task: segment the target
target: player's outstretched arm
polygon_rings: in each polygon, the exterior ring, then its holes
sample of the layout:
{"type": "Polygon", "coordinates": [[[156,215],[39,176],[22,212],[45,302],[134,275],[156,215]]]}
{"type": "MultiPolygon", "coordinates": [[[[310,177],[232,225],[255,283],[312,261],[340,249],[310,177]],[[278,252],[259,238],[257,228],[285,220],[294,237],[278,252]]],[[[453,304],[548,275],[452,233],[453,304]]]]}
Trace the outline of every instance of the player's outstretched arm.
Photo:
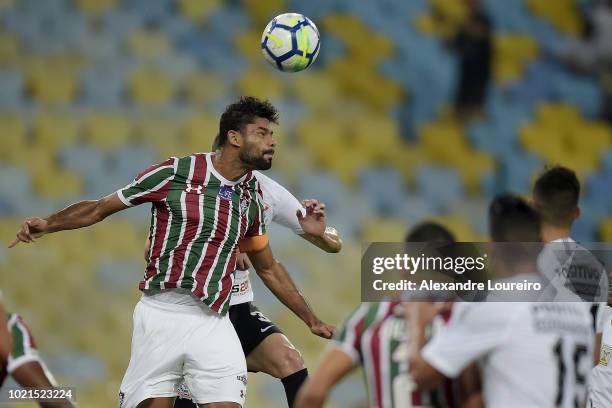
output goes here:
{"type": "Polygon", "coordinates": [[[325,210],[325,204],[313,199],[303,200],[303,204],[306,211],[305,216],[300,209],[296,213],[297,219],[304,232],[301,236],[312,244],[329,253],[336,253],[340,251],[342,247],[342,241],[336,229],[326,225],[325,210]]]}
{"type": "Polygon", "coordinates": [[[302,388],[299,393],[296,400],[295,408],[318,408],[322,407],[330,392],[333,387],[353,369],[353,362],[350,356],[336,346],[329,349],[323,357],[318,369],[302,388]]]}
{"type": "Polygon", "coordinates": [[[297,316],[308,325],[312,333],[325,338],[331,338],[336,327],[324,323],[317,317],[295,285],[285,268],[278,262],[274,258],[268,244],[262,250],[256,251],[247,251],[247,254],[257,273],[264,283],[282,303],[286,306],[297,316]]]}
{"type": "Polygon", "coordinates": [[[101,221],[111,214],[122,210],[129,207],[119,199],[117,192],[97,200],[93,200],[83,201],[73,204],[66,208],[45,218],[34,217],[25,219],[17,233],[15,239],[9,246],[10,249],[20,242],[30,243],[46,234],[66,230],[82,228],[92,225],[101,221]]]}

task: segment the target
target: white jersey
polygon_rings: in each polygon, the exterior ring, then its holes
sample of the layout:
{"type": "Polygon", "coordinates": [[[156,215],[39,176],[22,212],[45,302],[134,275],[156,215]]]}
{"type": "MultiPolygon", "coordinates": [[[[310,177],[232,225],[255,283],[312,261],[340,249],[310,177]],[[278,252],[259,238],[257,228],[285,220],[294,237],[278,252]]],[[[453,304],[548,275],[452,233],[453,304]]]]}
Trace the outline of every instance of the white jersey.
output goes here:
{"type": "Polygon", "coordinates": [[[592,253],[570,238],[550,241],[543,249],[538,259],[538,269],[549,282],[553,293],[551,301],[582,301],[607,302],[608,292],[608,277],[604,267],[592,253]]]}
{"type": "Polygon", "coordinates": [[[593,369],[591,373],[591,378],[589,386],[589,394],[587,408],[603,408],[612,407],[612,307],[606,306],[601,313],[601,317],[598,321],[598,325],[597,329],[598,333],[602,333],[602,337],[599,362],[593,369]]]}
{"type": "MultiPolygon", "coordinates": [[[[288,190],[272,179],[255,170],[253,173],[259,182],[262,190],[264,209],[264,222],[267,227],[273,221],[278,224],[288,228],[296,234],[300,235],[304,233],[298,220],[296,215],[296,211],[303,208],[301,204],[288,190]]],[[[229,306],[253,301],[254,296],[249,278],[249,271],[244,271],[236,270],[234,284],[232,288],[232,297],[229,306]]]]}
{"type": "Polygon", "coordinates": [[[592,366],[593,332],[590,312],[584,304],[572,303],[494,302],[490,303],[456,303],[448,325],[425,346],[422,352],[423,358],[441,373],[450,378],[455,377],[471,362],[477,361],[480,367],[483,383],[483,395],[486,408],[545,407],[558,407],[571,408],[585,406],[588,376],[592,366]]]}

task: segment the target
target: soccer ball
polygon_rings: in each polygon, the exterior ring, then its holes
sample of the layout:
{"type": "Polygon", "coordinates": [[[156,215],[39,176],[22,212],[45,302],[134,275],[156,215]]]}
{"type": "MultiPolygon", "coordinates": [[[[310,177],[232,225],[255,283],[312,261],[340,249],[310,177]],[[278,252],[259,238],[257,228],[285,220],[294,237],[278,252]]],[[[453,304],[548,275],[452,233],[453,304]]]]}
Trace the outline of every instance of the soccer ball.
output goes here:
{"type": "Polygon", "coordinates": [[[266,60],[276,68],[282,71],[297,72],[308,68],[317,57],[320,49],[320,41],[318,29],[312,21],[303,15],[295,13],[286,13],[278,16],[271,20],[263,32],[261,43],[262,51],[266,60]]]}

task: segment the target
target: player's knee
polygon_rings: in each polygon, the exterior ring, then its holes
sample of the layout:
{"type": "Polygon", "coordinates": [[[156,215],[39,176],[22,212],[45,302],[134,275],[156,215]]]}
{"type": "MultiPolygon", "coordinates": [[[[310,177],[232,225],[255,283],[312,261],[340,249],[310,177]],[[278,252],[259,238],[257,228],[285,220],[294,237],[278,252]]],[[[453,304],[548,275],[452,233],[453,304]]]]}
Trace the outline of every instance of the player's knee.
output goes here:
{"type": "Polygon", "coordinates": [[[278,374],[278,378],[283,378],[303,369],[304,367],[304,362],[300,352],[296,349],[291,347],[285,346],[279,352],[275,362],[274,361],[275,370],[278,374]]]}

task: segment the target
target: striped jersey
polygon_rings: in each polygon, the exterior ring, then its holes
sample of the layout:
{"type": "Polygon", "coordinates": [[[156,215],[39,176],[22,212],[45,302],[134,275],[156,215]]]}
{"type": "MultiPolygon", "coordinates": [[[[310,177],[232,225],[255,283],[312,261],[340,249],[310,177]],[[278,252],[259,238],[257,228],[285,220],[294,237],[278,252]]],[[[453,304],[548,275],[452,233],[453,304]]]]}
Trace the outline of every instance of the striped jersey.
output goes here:
{"type": "Polygon", "coordinates": [[[213,310],[223,315],[227,313],[233,283],[238,243],[243,239],[265,234],[261,191],[258,181],[250,172],[236,181],[227,180],[217,172],[212,164],[212,153],[200,153],[180,158],[172,158],[150,167],[137,176],[133,182],[116,193],[128,207],[148,202],[152,203],[151,212],[149,261],[143,279],[139,285],[140,290],[181,288],[190,290],[194,295],[213,310]]]}
{"type": "MultiPolygon", "coordinates": [[[[335,338],[335,344],[351,357],[355,366],[362,365],[368,391],[369,407],[377,408],[455,407],[457,400],[453,382],[447,381],[439,389],[428,392],[415,392],[416,387],[410,375],[408,366],[410,341],[408,329],[403,316],[403,308],[401,302],[395,302],[364,303],[344,322],[335,338]]],[[[432,333],[438,331],[449,317],[449,313],[436,317],[430,329],[432,333]]]]}

